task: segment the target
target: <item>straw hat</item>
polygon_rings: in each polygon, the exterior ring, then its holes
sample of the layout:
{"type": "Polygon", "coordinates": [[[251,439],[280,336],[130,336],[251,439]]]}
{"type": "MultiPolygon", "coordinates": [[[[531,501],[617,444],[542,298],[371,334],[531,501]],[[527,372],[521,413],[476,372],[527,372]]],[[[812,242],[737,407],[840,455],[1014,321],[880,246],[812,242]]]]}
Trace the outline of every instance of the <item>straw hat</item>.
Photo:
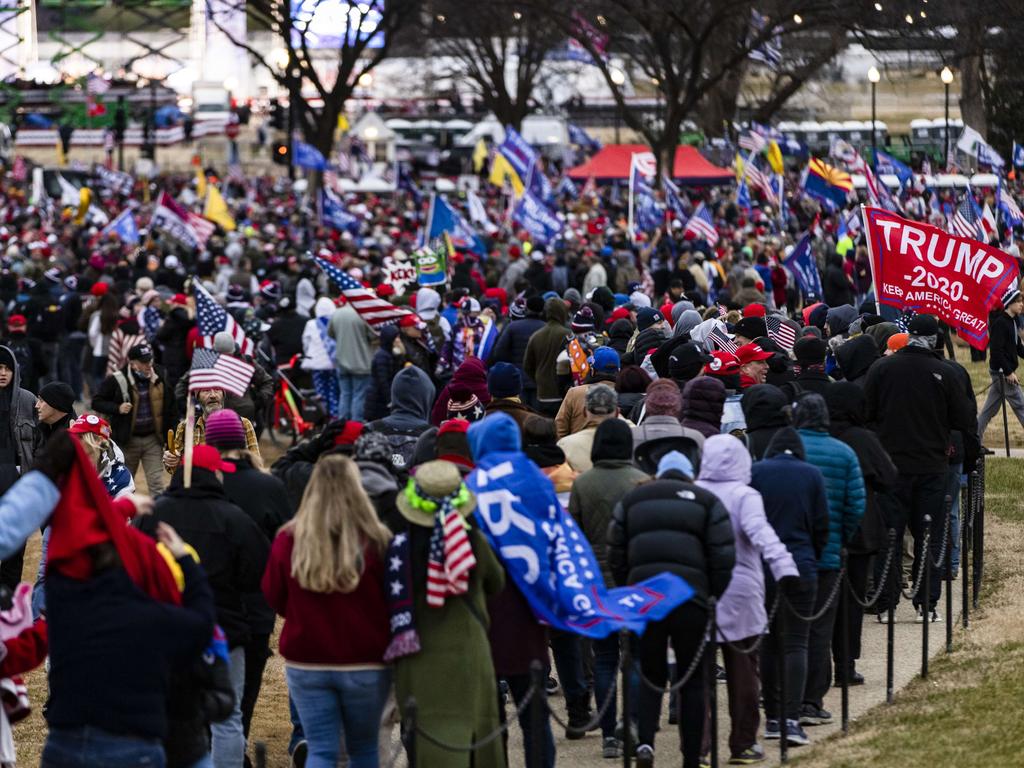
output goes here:
{"type": "Polygon", "coordinates": [[[441,499],[456,494],[453,509],[466,518],[476,507],[476,496],[463,487],[462,476],[456,464],[448,461],[436,460],[420,465],[404,490],[397,495],[396,503],[400,512],[411,524],[432,528],[441,499]]]}

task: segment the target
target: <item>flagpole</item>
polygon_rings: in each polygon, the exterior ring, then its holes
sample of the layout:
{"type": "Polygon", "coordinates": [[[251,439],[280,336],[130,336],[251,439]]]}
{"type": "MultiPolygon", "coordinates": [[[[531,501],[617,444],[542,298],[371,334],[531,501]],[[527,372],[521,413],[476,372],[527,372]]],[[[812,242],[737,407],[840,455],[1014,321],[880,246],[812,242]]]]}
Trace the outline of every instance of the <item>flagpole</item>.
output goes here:
{"type": "Polygon", "coordinates": [[[628,228],[630,241],[635,243],[634,226],[634,197],[633,193],[635,168],[635,155],[631,154],[628,196],[628,228]]]}
{"type": "Polygon", "coordinates": [[[426,247],[429,236],[429,229],[432,224],[433,215],[435,206],[436,196],[436,192],[432,192],[426,220],[421,231],[421,237],[419,247],[426,247]]]}
{"type": "Polygon", "coordinates": [[[190,488],[191,486],[193,459],[195,416],[193,398],[193,394],[190,389],[187,396],[186,415],[186,420],[184,434],[184,458],[183,483],[185,488],[190,488]]]}
{"type": "Polygon", "coordinates": [[[875,256],[871,239],[868,233],[867,221],[865,210],[865,205],[860,205],[862,221],[867,249],[869,254],[869,265],[872,275],[872,288],[875,298],[876,310],[880,313],[881,308],[880,293],[875,270],[875,256]]]}

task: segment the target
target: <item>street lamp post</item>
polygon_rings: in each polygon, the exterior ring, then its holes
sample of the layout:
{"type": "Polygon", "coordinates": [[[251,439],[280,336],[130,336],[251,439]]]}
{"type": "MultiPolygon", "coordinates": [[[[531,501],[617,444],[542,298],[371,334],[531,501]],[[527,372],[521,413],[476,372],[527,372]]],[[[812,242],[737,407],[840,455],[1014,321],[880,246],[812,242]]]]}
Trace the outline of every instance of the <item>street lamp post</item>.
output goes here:
{"type": "Polygon", "coordinates": [[[880,72],[875,66],[871,66],[868,71],[868,76],[871,86],[871,136],[872,162],[877,169],[877,145],[876,122],[876,93],[877,85],[880,80],[880,72]]]}
{"type": "Polygon", "coordinates": [[[941,70],[940,77],[944,85],[945,94],[944,103],[945,108],[944,115],[944,170],[948,169],[949,165],[948,161],[949,149],[949,102],[950,86],[953,81],[953,74],[949,67],[946,66],[941,70]]]}
{"type": "MultiPolygon", "coordinates": [[[[620,143],[620,111],[619,101],[616,97],[615,102],[615,117],[614,128],[615,132],[614,136],[616,145],[620,143]]],[[[610,72],[610,79],[617,87],[621,87],[625,82],[625,75],[622,70],[613,67],[610,72]]]]}

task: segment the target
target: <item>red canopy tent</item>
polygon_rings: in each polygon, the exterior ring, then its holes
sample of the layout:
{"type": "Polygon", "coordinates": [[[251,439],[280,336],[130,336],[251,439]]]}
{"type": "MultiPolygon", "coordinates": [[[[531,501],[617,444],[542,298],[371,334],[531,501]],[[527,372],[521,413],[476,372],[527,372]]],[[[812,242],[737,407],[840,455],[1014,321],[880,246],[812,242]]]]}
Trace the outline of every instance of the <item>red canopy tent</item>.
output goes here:
{"type": "MultiPolygon", "coordinates": [[[[631,158],[634,153],[650,152],[650,148],[641,144],[617,144],[605,146],[586,162],[570,170],[568,174],[572,179],[585,180],[593,176],[596,181],[628,180],[630,172],[631,158]]],[[[696,148],[689,146],[677,146],[672,178],[679,183],[689,185],[710,185],[731,183],[736,179],[733,170],[717,167],[703,157],[696,148]]]]}

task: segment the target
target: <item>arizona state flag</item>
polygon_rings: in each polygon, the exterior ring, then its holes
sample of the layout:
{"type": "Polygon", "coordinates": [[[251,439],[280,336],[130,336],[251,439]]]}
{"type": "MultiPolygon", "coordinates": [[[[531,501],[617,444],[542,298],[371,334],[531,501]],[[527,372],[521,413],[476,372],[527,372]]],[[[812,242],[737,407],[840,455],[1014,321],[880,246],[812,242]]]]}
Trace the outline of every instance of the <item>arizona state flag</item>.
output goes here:
{"type": "Polygon", "coordinates": [[[209,183],[206,197],[206,201],[203,216],[207,219],[214,222],[226,231],[234,231],[236,228],[236,224],[221,194],[215,185],[209,183]]]}

